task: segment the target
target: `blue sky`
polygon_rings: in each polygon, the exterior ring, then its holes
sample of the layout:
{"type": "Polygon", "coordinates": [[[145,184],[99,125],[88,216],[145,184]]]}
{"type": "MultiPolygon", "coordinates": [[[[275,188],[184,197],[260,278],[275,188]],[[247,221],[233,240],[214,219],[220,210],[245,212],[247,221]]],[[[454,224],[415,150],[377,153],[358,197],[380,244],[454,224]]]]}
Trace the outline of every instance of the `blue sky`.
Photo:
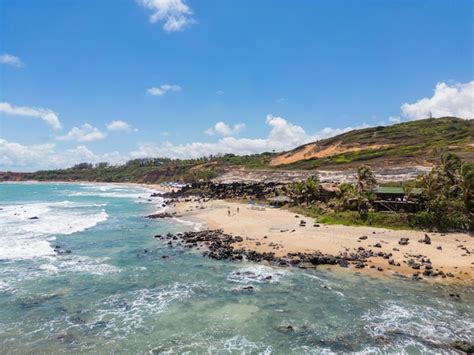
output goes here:
{"type": "Polygon", "coordinates": [[[272,150],[284,150],[312,140],[333,135],[353,127],[395,123],[401,121],[448,114],[474,118],[473,47],[473,2],[469,1],[303,0],[213,0],[100,0],[2,0],[0,4],[0,170],[27,170],[68,166],[83,160],[121,162],[130,158],[152,156],[188,157],[229,152],[241,154],[272,150]]]}

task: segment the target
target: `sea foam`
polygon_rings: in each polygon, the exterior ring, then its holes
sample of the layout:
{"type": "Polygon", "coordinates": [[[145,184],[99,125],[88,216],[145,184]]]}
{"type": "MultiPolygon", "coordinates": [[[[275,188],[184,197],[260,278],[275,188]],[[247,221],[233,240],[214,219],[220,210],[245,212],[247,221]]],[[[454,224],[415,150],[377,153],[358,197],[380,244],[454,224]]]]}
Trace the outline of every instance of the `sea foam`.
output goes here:
{"type": "Polygon", "coordinates": [[[239,269],[233,272],[229,275],[227,279],[232,282],[241,283],[276,283],[280,281],[282,277],[286,275],[287,271],[282,270],[274,268],[268,266],[258,265],[250,265],[239,269]]]}
{"type": "Polygon", "coordinates": [[[1,248],[0,249],[0,259],[29,259],[40,256],[52,255],[54,252],[50,242],[54,240],[54,235],[67,235],[82,231],[106,220],[108,216],[104,208],[106,204],[89,204],[67,201],[59,202],[45,202],[5,205],[0,208],[0,229],[2,233],[0,237],[1,248]]]}

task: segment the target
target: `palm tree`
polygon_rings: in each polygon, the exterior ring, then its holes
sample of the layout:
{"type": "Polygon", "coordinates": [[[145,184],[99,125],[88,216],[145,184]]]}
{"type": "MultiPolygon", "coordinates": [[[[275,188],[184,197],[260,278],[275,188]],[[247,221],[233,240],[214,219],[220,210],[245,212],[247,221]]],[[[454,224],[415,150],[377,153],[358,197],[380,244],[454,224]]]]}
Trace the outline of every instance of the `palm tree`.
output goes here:
{"type": "Polygon", "coordinates": [[[316,200],[319,196],[320,189],[318,177],[314,176],[312,177],[308,177],[305,183],[305,187],[304,192],[306,200],[306,204],[309,206],[310,203],[316,200]]]}
{"type": "Polygon", "coordinates": [[[339,185],[339,191],[337,194],[338,200],[341,201],[342,207],[344,210],[347,209],[352,209],[350,210],[357,208],[359,196],[357,189],[353,184],[347,183],[343,183],[339,185]]]}
{"type": "Polygon", "coordinates": [[[298,205],[299,205],[301,200],[304,195],[305,191],[305,182],[299,181],[300,182],[295,182],[291,184],[288,188],[288,193],[293,201],[294,202],[298,205]]]}
{"type": "Polygon", "coordinates": [[[358,168],[357,173],[357,188],[358,192],[362,195],[367,195],[372,192],[373,192],[377,184],[377,181],[373,172],[370,167],[366,165],[363,165],[358,168]]]}
{"type": "Polygon", "coordinates": [[[461,159],[457,155],[453,153],[446,153],[441,156],[441,165],[440,167],[445,176],[450,182],[454,184],[459,183],[461,179],[460,176],[460,171],[462,163],[461,159]]]}
{"type": "Polygon", "coordinates": [[[410,201],[412,199],[413,195],[413,186],[410,185],[405,183],[402,185],[405,197],[407,201],[410,201]]]}
{"type": "Polygon", "coordinates": [[[474,163],[463,163],[460,170],[461,180],[461,185],[464,203],[467,209],[471,214],[474,213],[474,163]]]}

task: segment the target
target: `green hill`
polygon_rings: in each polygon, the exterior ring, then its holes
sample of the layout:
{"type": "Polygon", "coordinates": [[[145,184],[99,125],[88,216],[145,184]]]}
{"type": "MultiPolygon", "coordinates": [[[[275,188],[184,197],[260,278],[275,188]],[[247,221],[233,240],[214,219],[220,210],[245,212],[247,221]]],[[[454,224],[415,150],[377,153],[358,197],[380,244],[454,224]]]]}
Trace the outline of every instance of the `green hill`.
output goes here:
{"type": "Polygon", "coordinates": [[[407,122],[384,127],[375,127],[351,131],[337,136],[301,146],[288,152],[280,153],[266,153],[244,156],[228,155],[188,160],[179,160],[156,158],[132,160],[121,166],[112,166],[106,163],[93,164],[83,163],[70,168],[19,174],[15,173],[0,173],[0,180],[55,180],[72,181],[77,180],[115,182],[137,182],[190,181],[213,178],[230,169],[258,171],[259,170],[307,170],[320,167],[341,169],[366,164],[379,168],[388,167],[401,167],[417,165],[429,166],[438,160],[441,154],[448,151],[458,154],[463,160],[474,162],[474,120],[466,120],[450,117],[407,122]]]}
{"type": "Polygon", "coordinates": [[[291,151],[278,155],[270,161],[270,166],[288,169],[309,169],[324,166],[358,165],[362,163],[373,165],[394,165],[401,166],[413,164],[422,165],[429,165],[438,159],[443,152],[450,151],[459,155],[463,160],[474,161],[474,120],[466,120],[450,117],[419,120],[387,126],[381,126],[351,131],[337,136],[301,146],[291,151]]]}

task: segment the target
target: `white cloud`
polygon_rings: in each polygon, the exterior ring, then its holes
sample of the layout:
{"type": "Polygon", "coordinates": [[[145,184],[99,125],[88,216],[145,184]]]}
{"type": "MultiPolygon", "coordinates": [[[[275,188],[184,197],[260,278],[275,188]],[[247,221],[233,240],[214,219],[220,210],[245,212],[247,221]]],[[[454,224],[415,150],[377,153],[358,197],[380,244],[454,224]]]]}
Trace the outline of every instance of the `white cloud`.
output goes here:
{"type": "Polygon", "coordinates": [[[365,123],[364,124],[357,126],[353,127],[349,126],[344,128],[334,128],[328,127],[324,128],[318,132],[317,136],[317,139],[322,139],[331,137],[345,133],[349,132],[349,131],[367,128],[371,127],[371,126],[365,123]]]}
{"type": "MultiPolygon", "coordinates": [[[[267,125],[271,128],[267,138],[259,138],[255,139],[245,138],[237,138],[228,136],[221,138],[216,142],[196,142],[184,144],[175,144],[168,142],[158,145],[147,143],[140,144],[138,148],[130,153],[130,158],[157,157],[184,158],[196,158],[204,156],[230,153],[239,155],[252,154],[273,150],[280,151],[292,149],[299,145],[316,140],[319,136],[312,136],[307,134],[303,128],[288,122],[284,118],[267,115],[266,120],[267,125]]],[[[215,127],[211,130],[215,135],[215,127]]]]}
{"type": "Polygon", "coordinates": [[[182,88],[178,85],[173,85],[165,84],[158,87],[152,87],[148,89],[147,88],[147,93],[152,96],[162,96],[168,92],[178,92],[182,90],[182,88]]]}
{"type": "Polygon", "coordinates": [[[280,117],[276,117],[270,114],[266,118],[266,123],[272,128],[268,137],[268,141],[271,142],[273,146],[281,146],[281,149],[276,148],[276,150],[280,150],[289,149],[288,147],[294,147],[300,144],[303,144],[316,139],[315,135],[312,137],[307,135],[304,129],[301,127],[288,122],[284,119],[280,117]]]}
{"type": "Polygon", "coordinates": [[[427,118],[430,114],[434,117],[454,116],[466,119],[470,119],[474,118],[474,81],[466,83],[456,83],[451,86],[443,82],[438,83],[431,98],[424,98],[412,104],[404,103],[401,107],[403,114],[409,119],[413,120],[427,118]]]}
{"type": "Polygon", "coordinates": [[[390,116],[388,119],[390,123],[392,123],[396,124],[401,122],[402,121],[401,117],[397,116],[390,116]]]}
{"type": "Polygon", "coordinates": [[[182,30],[187,26],[195,22],[192,16],[193,12],[184,0],[138,0],[138,3],[142,6],[151,10],[152,12],[149,19],[152,24],[160,21],[164,21],[163,28],[166,32],[173,32],[182,30]]]}
{"type": "MultiPolygon", "coordinates": [[[[354,129],[350,127],[339,129],[325,128],[313,135],[307,134],[303,128],[289,122],[283,118],[267,114],[266,123],[270,129],[266,138],[239,138],[227,136],[219,138],[216,142],[195,142],[183,144],[174,144],[170,142],[165,142],[159,145],[148,143],[139,144],[137,148],[127,154],[120,154],[116,152],[101,154],[95,154],[82,144],[73,149],[59,150],[54,143],[27,146],[0,139],[0,170],[33,170],[50,168],[67,167],[80,162],[89,162],[94,163],[106,161],[113,164],[122,163],[130,159],[152,157],[187,158],[196,158],[205,156],[230,153],[239,155],[252,154],[270,151],[284,151],[292,149],[300,145],[354,129]]],[[[68,134],[58,139],[63,140],[73,139],[80,141],[88,141],[105,135],[90,125],[86,124],[80,128],[74,127],[68,134]]],[[[368,127],[366,125],[357,128],[368,127]]]]}
{"type": "Polygon", "coordinates": [[[86,142],[104,139],[107,136],[97,128],[85,122],[81,127],[73,127],[66,135],[56,137],[57,140],[64,141],[72,141],[72,140],[80,142],[86,142]]]}
{"type": "Polygon", "coordinates": [[[212,136],[216,134],[222,136],[232,136],[236,135],[245,128],[245,124],[243,123],[239,123],[232,126],[227,125],[227,124],[221,121],[215,124],[214,127],[209,128],[204,132],[208,135],[212,136]]]}
{"type": "Polygon", "coordinates": [[[134,132],[138,131],[138,130],[128,123],[122,120],[113,120],[106,125],[107,129],[110,131],[134,132]]]}
{"type": "Polygon", "coordinates": [[[54,129],[58,130],[62,128],[62,124],[60,123],[59,118],[56,113],[49,109],[42,108],[26,107],[14,106],[8,103],[4,102],[0,102],[0,113],[3,113],[9,115],[23,116],[27,117],[40,118],[54,129]]]}
{"type": "Polygon", "coordinates": [[[22,67],[23,65],[23,63],[20,58],[9,54],[1,54],[0,57],[0,64],[10,65],[11,66],[18,67],[22,67]]]}
{"type": "Polygon", "coordinates": [[[212,155],[232,153],[238,155],[254,154],[259,153],[273,151],[277,152],[290,150],[307,143],[315,141],[319,139],[326,138],[355,129],[370,127],[366,123],[358,127],[348,127],[340,129],[336,129],[327,127],[313,135],[309,135],[301,126],[295,125],[282,118],[271,115],[267,115],[266,120],[267,125],[271,128],[269,133],[266,138],[251,139],[247,138],[223,137],[214,142],[196,142],[184,144],[174,144],[170,142],[166,142],[160,145],[156,145],[151,143],[141,143],[136,150],[130,152],[129,157],[134,158],[159,157],[165,157],[181,159],[194,158],[212,155]]]}
{"type": "Polygon", "coordinates": [[[72,149],[62,150],[57,149],[56,144],[52,143],[32,145],[24,145],[17,143],[8,141],[4,139],[0,139],[0,170],[31,171],[42,169],[48,169],[69,167],[75,164],[83,162],[97,163],[106,161],[114,164],[123,163],[127,160],[117,152],[102,154],[95,154],[86,147],[82,145],[72,149]]]}

